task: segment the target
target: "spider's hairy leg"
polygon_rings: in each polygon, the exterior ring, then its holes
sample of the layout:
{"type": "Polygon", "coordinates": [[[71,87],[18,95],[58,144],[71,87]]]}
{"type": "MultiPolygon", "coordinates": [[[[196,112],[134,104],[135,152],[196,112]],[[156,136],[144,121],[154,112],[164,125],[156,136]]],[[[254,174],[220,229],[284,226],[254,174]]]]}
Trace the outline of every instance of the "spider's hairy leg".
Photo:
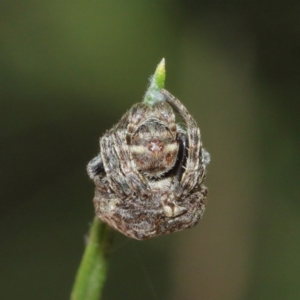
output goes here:
{"type": "Polygon", "coordinates": [[[104,167],[100,153],[99,152],[98,156],[97,156],[90,161],[87,166],[87,172],[90,178],[93,179],[98,175],[105,172],[104,167]]]}
{"type": "Polygon", "coordinates": [[[110,133],[106,133],[100,140],[100,145],[102,156],[104,168],[109,182],[115,192],[120,195],[127,195],[131,193],[130,188],[126,181],[126,179],[121,169],[118,156],[116,152],[115,146],[112,140],[110,133]]]}
{"type": "Polygon", "coordinates": [[[181,179],[181,185],[185,194],[188,194],[198,183],[203,181],[205,175],[205,171],[202,162],[202,148],[201,141],[200,130],[195,120],[189,113],[183,104],[166,90],[162,90],[163,95],[167,98],[165,99],[182,118],[187,125],[188,147],[188,154],[186,162],[185,171],[181,179]]]}
{"type": "Polygon", "coordinates": [[[179,183],[185,170],[185,166],[188,153],[188,140],[186,134],[183,132],[179,132],[177,135],[176,139],[178,143],[179,147],[177,156],[177,160],[175,165],[173,169],[171,171],[175,176],[175,180],[179,183]]]}
{"type": "Polygon", "coordinates": [[[120,168],[123,175],[128,185],[131,189],[131,191],[141,195],[148,195],[149,191],[148,192],[148,187],[144,177],[139,173],[136,167],[131,158],[130,154],[129,147],[126,142],[126,133],[121,130],[117,130],[112,136],[113,141],[115,146],[115,150],[119,159],[120,163],[120,168]]]}

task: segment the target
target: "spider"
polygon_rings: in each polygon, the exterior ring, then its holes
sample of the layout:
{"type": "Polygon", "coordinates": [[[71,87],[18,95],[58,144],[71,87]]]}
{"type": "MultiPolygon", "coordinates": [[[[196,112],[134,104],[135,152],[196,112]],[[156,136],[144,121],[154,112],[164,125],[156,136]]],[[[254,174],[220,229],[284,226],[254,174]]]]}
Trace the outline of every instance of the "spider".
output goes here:
{"type": "Polygon", "coordinates": [[[200,132],[196,122],[182,103],[167,91],[163,89],[160,93],[163,97],[163,101],[159,101],[151,105],[142,102],[134,105],[113,128],[107,131],[100,139],[100,154],[90,161],[87,167],[88,176],[95,182],[95,195],[93,200],[96,214],[100,219],[127,236],[139,240],[144,240],[149,238],[190,228],[196,225],[204,213],[206,203],[207,189],[203,184],[206,173],[206,166],[210,160],[208,152],[202,147],[200,132]],[[179,114],[186,126],[186,130],[176,124],[174,111],[179,114]]]}

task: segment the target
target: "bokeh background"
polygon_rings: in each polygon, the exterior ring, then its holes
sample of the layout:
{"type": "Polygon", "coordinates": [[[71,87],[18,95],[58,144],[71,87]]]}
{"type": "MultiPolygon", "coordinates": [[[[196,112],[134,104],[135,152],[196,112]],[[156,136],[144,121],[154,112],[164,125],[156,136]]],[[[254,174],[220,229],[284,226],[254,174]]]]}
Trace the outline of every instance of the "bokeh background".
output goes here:
{"type": "Polygon", "coordinates": [[[116,233],[103,299],[192,299],[216,300],[257,299],[300,299],[300,255],[299,148],[300,120],[300,1],[226,1],[77,1],[1,1],[0,8],[0,152],[1,157],[0,276],[0,299],[68,299],[78,265],[84,249],[84,238],[93,217],[93,184],[86,175],[85,165],[99,150],[98,140],[105,130],[111,128],[131,105],[141,100],[151,75],[162,57],[166,58],[167,75],[166,88],[183,101],[199,123],[204,144],[212,158],[208,171],[209,202],[203,220],[193,229],[143,242],[133,241],[116,233]]]}

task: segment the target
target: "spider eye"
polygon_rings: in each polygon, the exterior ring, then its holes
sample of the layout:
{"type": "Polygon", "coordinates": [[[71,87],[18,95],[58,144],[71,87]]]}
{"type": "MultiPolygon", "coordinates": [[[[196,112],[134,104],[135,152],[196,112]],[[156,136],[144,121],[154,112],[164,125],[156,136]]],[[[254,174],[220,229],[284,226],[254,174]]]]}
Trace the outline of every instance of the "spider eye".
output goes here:
{"type": "Polygon", "coordinates": [[[164,149],[164,144],[163,142],[156,139],[151,140],[148,144],[148,150],[154,153],[158,153],[163,151],[164,149]]]}

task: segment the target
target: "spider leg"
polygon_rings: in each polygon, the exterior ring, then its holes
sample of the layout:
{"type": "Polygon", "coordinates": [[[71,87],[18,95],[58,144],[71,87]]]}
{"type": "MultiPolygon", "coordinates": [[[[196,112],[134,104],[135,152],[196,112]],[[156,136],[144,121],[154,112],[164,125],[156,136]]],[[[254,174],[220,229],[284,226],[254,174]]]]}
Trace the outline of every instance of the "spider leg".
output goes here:
{"type": "Polygon", "coordinates": [[[188,148],[188,153],[186,161],[185,170],[180,181],[180,184],[182,188],[182,193],[185,195],[189,193],[197,184],[202,182],[205,175],[205,171],[202,162],[202,148],[200,130],[195,120],[189,113],[183,104],[166,90],[162,90],[163,95],[166,97],[166,100],[173,108],[183,119],[187,126],[188,148]]]}
{"type": "Polygon", "coordinates": [[[129,186],[123,173],[120,165],[119,158],[117,153],[116,148],[109,132],[101,138],[100,143],[101,154],[105,171],[109,182],[115,192],[121,196],[129,195],[131,191],[129,186]]]}
{"type": "Polygon", "coordinates": [[[128,146],[126,142],[126,132],[120,129],[115,131],[109,132],[102,137],[100,143],[100,147],[102,151],[102,156],[104,168],[106,172],[109,181],[115,192],[116,192],[122,195],[129,195],[135,192],[144,195],[148,194],[147,185],[144,180],[144,179],[137,171],[131,159],[130,159],[128,146]]]}
{"type": "Polygon", "coordinates": [[[177,181],[180,182],[181,179],[185,169],[186,160],[188,153],[188,140],[185,134],[180,132],[180,133],[177,134],[177,139],[179,146],[178,154],[177,157],[177,161],[172,171],[175,176],[177,181]]]}
{"type": "Polygon", "coordinates": [[[117,130],[112,136],[113,141],[115,145],[115,150],[119,158],[120,163],[120,167],[127,183],[130,187],[132,191],[134,191],[139,194],[144,195],[148,195],[148,187],[144,177],[139,173],[131,157],[129,147],[126,141],[127,136],[126,132],[122,130],[117,130]]]}
{"type": "Polygon", "coordinates": [[[87,166],[87,172],[90,178],[93,179],[98,175],[105,172],[102,160],[100,153],[99,152],[98,156],[97,156],[90,161],[87,166]]]}

